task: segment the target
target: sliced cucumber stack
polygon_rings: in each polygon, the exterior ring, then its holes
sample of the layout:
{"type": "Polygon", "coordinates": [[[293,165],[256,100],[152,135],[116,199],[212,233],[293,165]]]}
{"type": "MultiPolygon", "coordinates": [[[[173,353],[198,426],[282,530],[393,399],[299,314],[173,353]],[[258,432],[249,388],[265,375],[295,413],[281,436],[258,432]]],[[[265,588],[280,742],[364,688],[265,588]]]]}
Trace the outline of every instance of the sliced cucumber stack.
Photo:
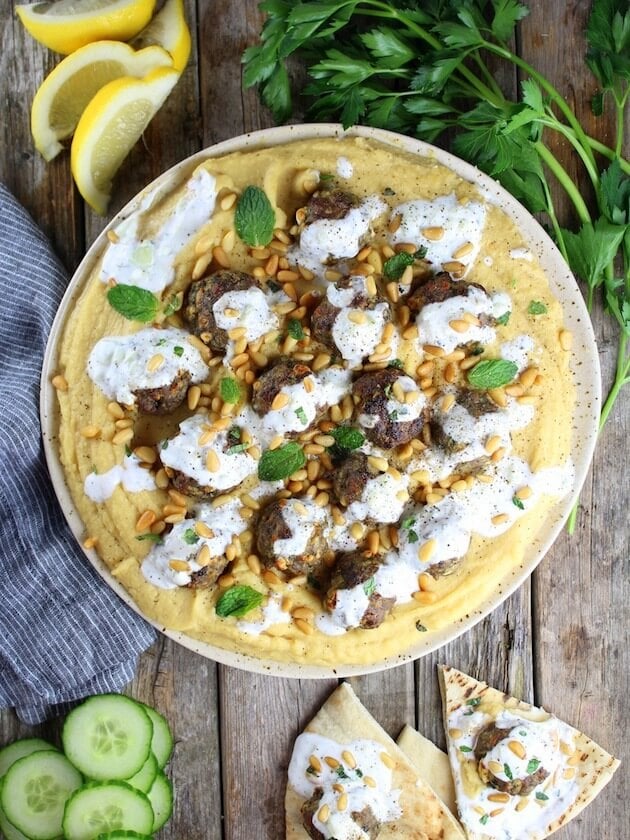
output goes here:
{"type": "Polygon", "coordinates": [[[128,840],[152,840],[152,836],[148,835],[139,834],[133,831],[119,830],[114,831],[106,834],[102,834],[98,836],[97,840],[121,840],[124,838],[128,838],[128,840]]]}
{"type": "Polygon", "coordinates": [[[8,745],[0,750],[0,777],[4,776],[12,764],[19,759],[38,751],[49,750],[57,750],[54,745],[40,738],[33,737],[18,740],[8,745]]]}
{"type": "Polygon", "coordinates": [[[123,695],[107,694],[90,698],[70,712],[66,719],[62,733],[62,740],[64,751],[69,760],[89,778],[96,780],[111,780],[128,779],[138,773],[150,757],[153,726],[149,716],[140,704],[123,695]]]}
{"type": "Polygon", "coordinates": [[[5,816],[14,827],[32,840],[54,840],[62,834],[62,823],[65,805],[69,796],[83,784],[83,778],[79,771],[57,750],[34,752],[15,761],[8,770],[3,781],[0,803],[5,816]]]}
{"type": "Polygon", "coordinates": [[[151,745],[151,750],[157,760],[159,768],[163,769],[170,759],[174,747],[173,737],[169,726],[164,716],[151,707],[139,702],[149,716],[153,725],[153,735],[151,745]]]}
{"type": "Polygon", "coordinates": [[[143,834],[151,834],[154,820],[153,807],[145,794],[123,781],[109,781],[107,782],[89,782],[75,792],[67,801],[63,818],[63,830],[66,840],[93,840],[100,834],[119,829],[131,830],[143,834]]]}
{"type": "Polygon", "coordinates": [[[167,821],[171,815],[173,808],[173,792],[172,783],[161,769],[148,793],[148,798],[152,806],[154,814],[154,820],[152,828],[153,833],[157,832],[167,821]]]}

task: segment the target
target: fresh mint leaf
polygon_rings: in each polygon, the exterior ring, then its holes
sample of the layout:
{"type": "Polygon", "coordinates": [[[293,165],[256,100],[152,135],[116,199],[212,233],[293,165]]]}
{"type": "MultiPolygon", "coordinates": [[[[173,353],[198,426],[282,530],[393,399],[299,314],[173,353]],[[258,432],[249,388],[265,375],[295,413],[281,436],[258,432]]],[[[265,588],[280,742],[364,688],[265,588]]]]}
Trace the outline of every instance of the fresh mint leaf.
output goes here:
{"type": "Polygon", "coordinates": [[[182,356],[184,352],[184,348],[181,346],[175,346],[173,349],[174,354],[179,357],[181,357],[182,356]]]}
{"type": "Polygon", "coordinates": [[[363,590],[365,594],[369,597],[375,592],[376,588],[375,580],[373,576],[364,582],[363,586],[363,590]]]}
{"type": "Polygon", "coordinates": [[[474,388],[478,389],[489,390],[500,387],[509,383],[513,380],[518,371],[518,366],[512,361],[501,359],[494,359],[490,360],[483,360],[468,371],[468,382],[474,388]]]}
{"type": "Polygon", "coordinates": [[[398,253],[386,260],[383,266],[383,274],[389,280],[399,280],[407,267],[413,265],[415,261],[424,258],[427,252],[425,248],[421,248],[413,254],[402,251],[398,253]]]}
{"type": "Polygon", "coordinates": [[[241,399],[241,389],[237,380],[231,377],[223,377],[220,382],[220,395],[222,400],[226,403],[235,404],[241,399]]]}
{"type": "Polygon", "coordinates": [[[287,331],[289,335],[297,341],[301,340],[305,338],[305,334],[302,325],[300,321],[296,319],[290,319],[287,324],[287,331]]]}
{"type": "Polygon", "coordinates": [[[264,597],[263,593],[247,585],[237,585],[231,587],[224,592],[216,603],[215,610],[217,615],[222,618],[230,616],[240,617],[259,606],[262,602],[264,597]]]}
{"type": "Polygon", "coordinates": [[[534,316],[545,314],[549,311],[546,305],[540,301],[532,300],[528,306],[527,313],[534,316]]]}
{"type": "Polygon", "coordinates": [[[509,321],[511,315],[511,311],[507,311],[500,316],[495,319],[497,324],[502,325],[507,325],[509,321]]]}
{"type": "Polygon", "coordinates": [[[306,458],[302,449],[296,442],[289,442],[276,449],[265,451],[258,463],[258,476],[260,480],[269,481],[277,481],[286,478],[304,466],[306,462],[306,458]]]}
{"type": "Polygon", "coordinates": [[[183,538],[184,542],[189,545],[193,545],[199,542],[199,536],[193,528],[189,528],[184,531],[183,538]]]}
{"type": "Polygon", "coordinates": [[[536,791],[535,798],[540,801],[546,801],[549,799],[548,795],[540,791],[536,791]]]}
{"type": "Polygon", "coordinates": [[[275,225],[275,212],[267,196],[263,190],[255,186],[247,186],[238,199],[235,212],[235,224],[236,232],[243,242],[252,247],[259,247],[268,245],[272,238],[275,225]]]}
{"type": "Polygon", "coordinates": [[[359,448],[365,441],[365,437],[361,431],[354,427],[346,426],[340,426],[328,432],[335,440],[336,445],[341,449],[350,451],[359,448]]]}
{"type": "Polygon", "coordinates": [[[159,299],[151,292],[137,286],[118,284],[107,290],[107,300],[111,306],[126,319],[145,323],[153,321],[156,317],[159,309],[159,299]]]}

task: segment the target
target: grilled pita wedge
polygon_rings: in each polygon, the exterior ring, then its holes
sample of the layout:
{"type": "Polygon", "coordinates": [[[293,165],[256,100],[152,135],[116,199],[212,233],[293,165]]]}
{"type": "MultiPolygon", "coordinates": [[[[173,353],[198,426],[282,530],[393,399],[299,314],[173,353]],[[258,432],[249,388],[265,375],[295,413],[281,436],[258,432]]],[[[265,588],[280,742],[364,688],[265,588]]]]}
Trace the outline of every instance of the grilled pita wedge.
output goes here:
{"type": "Polygon", "coordinates": [[[584,734],[545,711],[505,694],[453,668],[441,667],[439,674],[448,751],[459,815],[469,840],[543,840],[574,817],[589,804],[610,780],[620,762],[584,734]]]}
{"type": "Polygon", "coordinates": [[[348,683],[342,683],[333,693],[296,741],[289,768],[289,778],[285,799],[287,840],[304,840],[334,837],[338,840],[365,840],[375,836],[376,823],[380,823],[379,840],[465,840],[462,829],[432,789],[422,781],[411,762],[363,706],[348,683]],[[305,815],[312,826],[310,835],[304,826],[305,815]]]}

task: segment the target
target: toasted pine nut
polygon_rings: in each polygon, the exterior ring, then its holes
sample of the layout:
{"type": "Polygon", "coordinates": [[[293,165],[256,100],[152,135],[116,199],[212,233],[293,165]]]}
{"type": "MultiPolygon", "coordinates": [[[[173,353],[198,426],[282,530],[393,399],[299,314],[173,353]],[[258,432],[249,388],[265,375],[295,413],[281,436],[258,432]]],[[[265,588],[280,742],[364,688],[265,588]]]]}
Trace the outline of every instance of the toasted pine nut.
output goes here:
{"type": "Polygon", "coordinates": [[[219,458],[217,454],[214,450],[210,449],[206,454],[205,463],[206,469],[211,472],[217,472],[220,468],[220,462],[219,458]]]}
{"type": "Polygon", "coordinates": [[[468,255],[473,250],[473,246],[472,242],[468,241],[459,246],[453,253],[452,256],[454,260],[459,260],[463,257],[468,255]]]}
{"type": "Polygon", "coordinates": [[[421,230],[422,234],[427,240],[432,241],[438,241],[442,239],[445,232],[443,227],[436,226],[434,227],[428,227],[421,230]]]}
{"type": "Polygon", "coordinates": [[[134,433],[132,428],[125,428],[117,432],[112,438],[112,443],[115,445],[125,445],[131,442],[134,433]]]}
{"type": "Polygon", "coordinates": [[[64,376],[60,374],[56,374],[51,380],[51,383],[56,390],[64,392],[68,390],[68,383],[64,376]]]}
{"type": "Polygon", "coordinates": [[[559,340],[562,350],[567,351],[571,350],[573,345],[573,335],[571,331],[564,329],[559,332],[559,340]]]}
{"type": "Polygon", "coordinates": [[[350,769],[355,769],[357,765],[356,760],[353,754],[347,750],[342,751],[342,759],[350,769]]]}
{"type": "Polygon", "coordinates": [[[137,520],[135,525],[135,529],[138,533],[148,529],[153,525],[157,518],[157,517],[154,511],[147,509],[141,514],[137,520]]]}

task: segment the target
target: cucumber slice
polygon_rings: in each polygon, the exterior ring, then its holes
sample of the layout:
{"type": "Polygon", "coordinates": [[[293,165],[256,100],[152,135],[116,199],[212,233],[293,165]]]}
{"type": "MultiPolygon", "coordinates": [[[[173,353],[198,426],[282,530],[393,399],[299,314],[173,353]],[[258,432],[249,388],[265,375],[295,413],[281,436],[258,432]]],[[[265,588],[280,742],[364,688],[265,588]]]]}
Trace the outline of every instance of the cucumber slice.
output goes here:
{"type": "Polygon", "coordinates": [[[5,775],[0,796],[0,805],[10,823],[32,840],[53,840],[62,834],[62,821],[66,800],[83,782],[82,776],[72,764],[57,750],[36,752],[15,761],[5,775]]]}
{"type": "Polygon", "coordinates": [[[140,704],[121,694],[106,694],[91,697],[70,712],[66,719],[62,733],[63,748],[68,759],[91,780],[116,780],[127,779],[138,773],[149,757],[153,730],[151,720],[140,704]]]}
{"type": "Polygon", "coordinates": [[[140,790],[146,794],[151,787],[157,776],[159,769],[157,759],[151,752],[149,757],[138,773],[126,780],[131,786],[140,790]]]}
{"type": "Polygon", "coordinates": [[[11,824],[6,817],[3,811],[0,808],[0,837],[2,837],[6,840],[30,840],[26,836],[11,824]]]}
{"type": "Polygon", "coordinates": [[[153,736],[151,745],[151,749],[157,759],[160,770],[164,768],[172,754],[174,742],[172,733],[168,723],[165,717],[150,706],[137,701],[150,717],[153,725],[153,736]]]}
{"type": "Polygon", "coordinates": [[[12,764],[19,759],[38,751],[49,750],[57,750],[54,745],[40,738],[24,738],[11,743],[0,750],[0,777],[4,776],[12,764]]]}
{"type": "Polygon", "coordinates": [[[102,834],[98,836],[97,840],[122,840],[122,838],[129,838],[129,840],[152,840],[152,836],[141,834],[133,831],[119,830],[114,831],[106,834],[102,834]]]}
{"type": "Polygon", "coordinates": [[[152,828],[153,833],[157,832],[167,821],[171,816],[173,809],[173,788],[170,780],[161,769],[158,773],[154,783],[148,793],[148,797],[154,812],[155,817],[152,828]]]}
{"type": "Polygon", "coordinates": [[[66,840],[93,840],[99,836],[120,829],[134,831],[140,834],[151,834],[154,817],[152,806],[146,795],[123,781],[110,781],[108,782],[89,782],[74,792],[67,802],[63,819],[63,830],[66,840]]]}

